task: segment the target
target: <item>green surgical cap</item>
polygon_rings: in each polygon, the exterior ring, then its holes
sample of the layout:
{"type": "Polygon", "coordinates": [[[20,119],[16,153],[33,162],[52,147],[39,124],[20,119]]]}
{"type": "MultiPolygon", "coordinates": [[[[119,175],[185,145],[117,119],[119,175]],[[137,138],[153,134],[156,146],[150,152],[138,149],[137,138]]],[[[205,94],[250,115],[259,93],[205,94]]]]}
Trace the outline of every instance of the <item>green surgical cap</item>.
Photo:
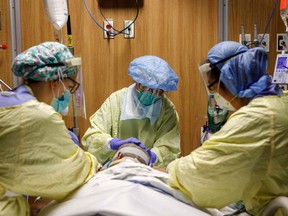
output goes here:
{"type": "Polygon", "coordinates": [[[12,71],[16,77],[17,76],[36,81],[44,81],[55,80],[62,76],[67,76],[69,77],[75,75],[77,72],[77,67],[69,67],[65,66],[65,61],[74,57],[66,46],[60,43],[56,42],[45,42],[35,46],[34,46],[23,52],[18,55],[14,60],[12,67],[12,71]]]}

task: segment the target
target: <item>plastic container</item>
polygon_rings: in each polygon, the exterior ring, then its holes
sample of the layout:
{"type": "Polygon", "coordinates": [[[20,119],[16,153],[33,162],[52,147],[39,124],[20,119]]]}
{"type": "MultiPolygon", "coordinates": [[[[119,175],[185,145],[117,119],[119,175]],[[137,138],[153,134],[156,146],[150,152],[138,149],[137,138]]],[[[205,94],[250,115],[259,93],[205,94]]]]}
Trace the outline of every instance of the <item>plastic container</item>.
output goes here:
{"type": "Polygon", "coordinates": [[[58,30],[62,29],[63,26],[66,25],[68,18],[68,11],[67,0],[44,0],[45,10],[49,20],[56,29],[58,30]]]}

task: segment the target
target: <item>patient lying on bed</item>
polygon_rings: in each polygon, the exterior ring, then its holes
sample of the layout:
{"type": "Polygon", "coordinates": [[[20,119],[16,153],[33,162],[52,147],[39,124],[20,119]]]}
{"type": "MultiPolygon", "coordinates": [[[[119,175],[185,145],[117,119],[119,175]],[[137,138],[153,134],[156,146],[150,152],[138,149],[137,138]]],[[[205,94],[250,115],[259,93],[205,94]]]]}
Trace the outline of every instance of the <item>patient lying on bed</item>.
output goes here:
{"type": "Polygon", "coordinates": [[[125,144],[116,153],[113,160],[107,169],[97,173],[90,181],[60,202],[52,202],[40,212],[40,216],[49,216],[98,215],[106,216],[109,215],[138,216],[155,215],[159,216],[176,215],[198,216],[215,215],[223,215],[220,211],[212,209],[201,209],[197,207],[180,191],[172,188],[166,184],[168,179],[168,174],[157,170],[147,165],[149,161],[149,155],[139,147],[133,144],[125,144]]]}

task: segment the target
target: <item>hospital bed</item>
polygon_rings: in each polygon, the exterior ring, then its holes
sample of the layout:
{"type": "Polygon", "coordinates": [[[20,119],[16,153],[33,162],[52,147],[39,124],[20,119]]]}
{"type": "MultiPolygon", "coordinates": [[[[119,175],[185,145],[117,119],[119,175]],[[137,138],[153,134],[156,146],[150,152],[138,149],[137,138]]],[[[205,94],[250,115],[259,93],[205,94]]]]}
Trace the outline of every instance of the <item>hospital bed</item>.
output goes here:
{"type": "MultiPolygon", "coordinates": [[[[202,209],[193,204],[189,198],[180,191],[172,188],[167,185],[168,176],[167,173],[161,172],[143,164],[132,163],[128,161],[119,164],[98,173],[87,183],[65,199],[60,202],[52,202],[40,212],[39,216],[85,216],[93,215],[102,216],[176,216],[206,216],[210,215],[217,216],[231,215],[236,210],[227,206],[221,210],[213,209],[202,209]]],[[[283,197],[278,199],[273,200],[267,208],[264,216],[271,216],[280,206],[284,205],[288,206],[288,198],[283,197]]],[[[242,216],[250,216],[246,213],[236,214],[242,216]]]]}
{"type": "Polygon", "coordinates": [[[167,185],[168,176],[167,173],[161,172],[145,165],[136,163],[123,162],[98,173],[88,182],[60,203],[54,202],[50,203],[47,207],[40,212],[40,216],[78,216],[82,215],[129,216],[148,216],[146,215],[169,216],[181,215],[190,216],[206,216],[210,215],[208,210],[197,208],[181,191],[172,188],[167,185]]]}

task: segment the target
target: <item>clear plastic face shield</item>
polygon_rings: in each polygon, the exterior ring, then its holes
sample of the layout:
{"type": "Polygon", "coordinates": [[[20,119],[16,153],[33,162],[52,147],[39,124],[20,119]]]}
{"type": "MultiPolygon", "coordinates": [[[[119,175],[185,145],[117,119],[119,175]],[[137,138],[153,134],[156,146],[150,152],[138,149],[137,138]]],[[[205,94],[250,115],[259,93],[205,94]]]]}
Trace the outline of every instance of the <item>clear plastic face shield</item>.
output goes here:
{"type": "Polygon", "coordinates": [[[83,85],[84,87],[82,72],[82,61],[80,57],[73,57],[75,58],[67,59],[63,64],[67,67],[77,67],[77,76],[75,77],[65,77],[69,80],[74,84],[68,87],[71,94],[72,99],[72,103],[70,103],[69,108],[69,110],[73,110],[73,112],[68,112],[68,116],[73,114],[74,117],[81,117],[86,118],[86,114],[85,97],[84,90],[83,85]]]}
{"type": "Polygon", "coordinates": [[[228,101],[223,97],[219,94],[220,80],[214,79],[211,73],[211,68],[210,63],[206,63],[200,66],[199,64],[198,66],[200,73],[208,98],[209,101],[208,101],[214,108],[214,106],[218,109],[222,109],[231,111],[235,111],[236,109],[232,106],[231,101],[235,99],[237,97],[235,97],[230,101],[228,101]]]}

